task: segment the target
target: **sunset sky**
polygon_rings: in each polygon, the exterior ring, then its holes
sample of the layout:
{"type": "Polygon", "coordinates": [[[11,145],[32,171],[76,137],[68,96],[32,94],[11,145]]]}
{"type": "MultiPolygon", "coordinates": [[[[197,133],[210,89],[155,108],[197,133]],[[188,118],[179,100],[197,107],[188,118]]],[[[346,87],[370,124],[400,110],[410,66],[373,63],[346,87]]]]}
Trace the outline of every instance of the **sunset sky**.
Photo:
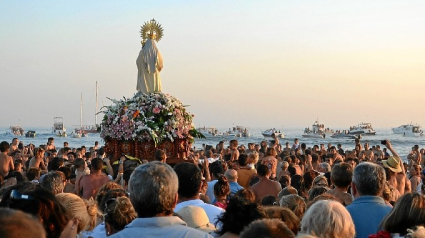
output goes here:
{"type": "Polygon", "coordinates": [[[211,1],[120,1],[116,0],[82,1],[18,1],[2,0],[0,4],[0,47],[1,109],[0,126],[20,125],[25,128],[31,126],[52,126],[54,116],[63,117],[67,125],[78,125],[80,116],[80,94],[83,93],[84,114],[83,123],[87,125],[94,124],[95,100],[95,81],[99,83],[99,106],[111,104],[108,98],[130,97],[136,92],[137,70],[135,62],[141,48],[139,31],[144,22],[154,18],[164,27],[164,37],[157,45],[164,59],[164,68],[161,74],[163,91],[180,99],[195,116],[195,126],[229,127],[234,124],[255,127],[308,127],[317,119],[327,127],[345,129],[361,122],[370,122],[377,128],[389,128],[412,122],[425,126],[425,48],[425,1],[211,1]]]}

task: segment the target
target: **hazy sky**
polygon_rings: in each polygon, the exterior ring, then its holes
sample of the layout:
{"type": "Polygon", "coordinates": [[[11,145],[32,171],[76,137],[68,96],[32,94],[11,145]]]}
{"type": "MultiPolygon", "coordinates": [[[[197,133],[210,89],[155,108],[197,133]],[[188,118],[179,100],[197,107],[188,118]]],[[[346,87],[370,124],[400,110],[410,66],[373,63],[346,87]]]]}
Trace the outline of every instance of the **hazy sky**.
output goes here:
{"type": "Polygon", "coordinates": [[[161,74],[163,91],[179,98],[195,116],[195,126],[229,127],[234,124],[252,127],[309,127],[317,118],[328,127],[342,129],[363,122],[371,122],[377,128],[393,127],[413,121],[425,126],[425,110],[421,109],[425,101],[425,1],[227,1],[135,1],[102,0],[96,1],[24,1],[0,0],[0,47],[1,109],[0,126],[20,125],[26,128],[33,126],[52,126],[55,115],[63,117],[68,128],[79,124],[80,110],[80,94],[83,93],[83,124],[94,124],[95,98],[95,81],[99,83],[99,105],[110,105],[108,98],[130,97],[136,92],[137,68],[135,62],[141,47],[139,29],[144,22],[154,18],[164,27],[164,37],[157,45],[164,57],[164,68],[161,74]]]}

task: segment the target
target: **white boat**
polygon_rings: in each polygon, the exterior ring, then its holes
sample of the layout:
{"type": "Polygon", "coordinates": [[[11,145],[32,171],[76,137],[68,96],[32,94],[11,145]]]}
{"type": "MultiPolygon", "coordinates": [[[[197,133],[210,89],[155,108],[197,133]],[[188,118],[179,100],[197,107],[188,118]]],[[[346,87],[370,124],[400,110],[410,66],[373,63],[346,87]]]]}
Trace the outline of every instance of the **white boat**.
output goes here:
{"type": "Polygon", "coordinates": [[[20,126],[12,126],[10,127],[11,133],[15,136],[23,136],[24,134],[24,129],[20,126]]]}
{"type": "Polygon", "coordinates": [[[328,128],[325,129],[324,124],[319,124],[318,120],[317,120],[313,123],[312,128],[313,129],[308,128],[305,128],[304,133],[302,136],[302,137],[309,138],[325,138],[326,136],[326,132],[324,131],[328,131],[328,134],[333,134],[333,130],[331,130],[328,128]]]}
{"type": "Polygon", "coordinates": [[[394,128],[392,128],[393,133],[396,134],[400,134],[404,136],[412,136],[416,137],[423,136],[423,131],[421,130],[421,126],[417,124],[416,125],[411,123],[409,124],[401,125],[401,126],[394,128]]]}
{"type": "Polygon", "coordinates": [[[206,126],[197,128],[197,131],[201,133],[206,137],[217,137],[224,136],[224,134],[223,133],[218,131],[215,127],[204,127],[206,126]]]}
{"type": "Polygon", "coordinates": [[[61,117],[54,117],[53,133],[57,136],[61,137],[65,137],[67,136],[66,129],[63,122],[63,118],[61,117]]]}
{"type": "Polygon", "coordinates": [[[349,134],[356,135],[360,134],[361,135],[375,135],[376,133],[376,132],[373,128],[371,123],[363,123],[363,122],[355,126],[350,127],[350,129],[349,134]]]}
{"type": "Polygon", "coordinates": [[[273,138],[273,136],[280,138],[284,138],[285,137],[284,134],[274,128],[273,129],[269,129],[262,132],[262,134],[264,137],[268,137],[273,138]]]}
{"type": "Polygon", "coordinates": [[[339,139],[360,139],[361,137],[361,135],[360,134],[356,135],[341,133],[335,133],[329,137],[332,137],[330,138],[339,139]]]}
{"type": "Polygon", "coordinates": [[[225,133],[226,138],[227,137],[250,137],[250,134],[248,128],[243,126],[235,126],[235,127],[228,129],[230,130],[225,133]]]}

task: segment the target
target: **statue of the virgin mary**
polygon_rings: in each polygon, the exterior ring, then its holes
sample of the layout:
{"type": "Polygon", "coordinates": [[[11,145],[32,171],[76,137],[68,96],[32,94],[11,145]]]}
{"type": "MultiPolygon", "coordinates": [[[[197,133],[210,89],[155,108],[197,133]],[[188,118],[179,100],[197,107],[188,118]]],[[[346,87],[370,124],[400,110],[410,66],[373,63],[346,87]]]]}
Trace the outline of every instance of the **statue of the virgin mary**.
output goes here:
{"type": "Polygon", "coordinates": [[[153,19],[149,22],[145,23],[141,30],[141,34],[143,39],[142,44],[142,48],[139,53],[136,63],[138,68],[137,87],[136,86],[137,91],[144,93],[155,92],[161,92],[162,88],[161,85],[161,81],[159,72],[163,69],[163,60],[161,55],[156,45],[155,41],[159,41],[162,37],[162,27],[153,19]]]}

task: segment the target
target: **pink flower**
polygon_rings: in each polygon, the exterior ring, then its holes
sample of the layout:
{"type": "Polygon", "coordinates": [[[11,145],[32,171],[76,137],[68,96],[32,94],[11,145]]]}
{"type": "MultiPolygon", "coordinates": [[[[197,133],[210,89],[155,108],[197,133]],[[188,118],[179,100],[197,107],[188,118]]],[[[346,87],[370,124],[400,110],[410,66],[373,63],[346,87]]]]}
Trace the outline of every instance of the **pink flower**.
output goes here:
{"type": "Polygon", "coordinates": [[[156,107],[151,111],[155,114],[161,113],[160,112],[161,110],[157,107],[156,107]]]}

